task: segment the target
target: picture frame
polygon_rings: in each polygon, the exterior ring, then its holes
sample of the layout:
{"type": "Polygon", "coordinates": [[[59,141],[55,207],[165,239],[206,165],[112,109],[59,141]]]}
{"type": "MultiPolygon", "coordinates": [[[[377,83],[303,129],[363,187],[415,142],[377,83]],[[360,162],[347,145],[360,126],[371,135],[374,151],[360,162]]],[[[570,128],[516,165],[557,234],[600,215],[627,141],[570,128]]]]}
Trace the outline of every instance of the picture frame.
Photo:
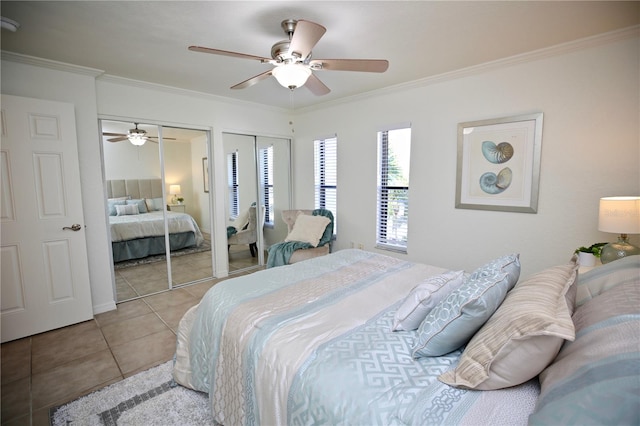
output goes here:
{"type": "Polygon", "coordinates": [[[528,213],[537,213],[540,171],[543,118],[543,112],[492,119],[459,123],[458,128],[456,196],[455,207],[461,209],[489,210],[528,213]]]}
{"type": "Polygon", "coordinates": [[[209,193],[209,173],[208,160],[207,156],[202,158],[203,170],[203,183],[204,191],[205,193],[209,193]]]}

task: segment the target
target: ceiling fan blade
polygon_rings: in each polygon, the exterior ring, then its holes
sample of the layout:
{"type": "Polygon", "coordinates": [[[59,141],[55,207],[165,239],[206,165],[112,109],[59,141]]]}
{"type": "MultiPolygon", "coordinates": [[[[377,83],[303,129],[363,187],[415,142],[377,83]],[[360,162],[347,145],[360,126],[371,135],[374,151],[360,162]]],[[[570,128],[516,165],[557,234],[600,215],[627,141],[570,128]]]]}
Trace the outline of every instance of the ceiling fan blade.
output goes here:
{"type": "Polygon", "coordinates": [[[272,60],[269,58],[262,57],[246,54],[229,51],[210,48],[198,46],[189,46],[189,50],[196,52],[206,53],[227,56],[239,58],[257,60],[261,62],[268,62],[272,60]]]}
{"type": "Polygon", "coordinates": [[[309,65],[314,69],[345,71],[374,72],[380,73],[384,72],[388,69],[389,63],[387,60],[355,59],[312,59],[309,65]]]}
{"type": "Polygon", "coordinates": [[[331,90],[319,79],[312,73],[306,81],[305,85],[315,96],[320,96],[328,94],[331,90]]]}
{"type": "Polygon", "coordinates": [[[102,135],[105,136],[126,136],[126,134],[121,133],[117,133],[103,132],[102,135]]]}
{"type": "Polygon", "coordinates": [[[298,20],[296,24],[294,32],[290,42],[289,50],[289,54],[298,53],[302,59],[307,57],[313,48],[324,34],[326,32],[326,28],[318,24],[308,21],[302,20],[298,20]]]}
{"type": "MultiPolygon", "coordinates": [[[[164,137],[163,136],[163,140],[177,140],[176,138],[164,137]]],[[[146,137],[149,139],[159,139],[159,137],[149,136],[146,137]]]]}
{"type": "Polygon", "coordinates": [[[272,70],[268,70],[268,71],[262,73],[248,79],[231,87],[231,89],[242,89],[247,88],[267,78],[272,75],[272,70]]]}
{"type": "Polygon", "coordinates": [[[123,137],[119,137],[106,140],[109,142],[118,142],[127,140],[129,139],[125,136],[121,136],[123,137]]]}

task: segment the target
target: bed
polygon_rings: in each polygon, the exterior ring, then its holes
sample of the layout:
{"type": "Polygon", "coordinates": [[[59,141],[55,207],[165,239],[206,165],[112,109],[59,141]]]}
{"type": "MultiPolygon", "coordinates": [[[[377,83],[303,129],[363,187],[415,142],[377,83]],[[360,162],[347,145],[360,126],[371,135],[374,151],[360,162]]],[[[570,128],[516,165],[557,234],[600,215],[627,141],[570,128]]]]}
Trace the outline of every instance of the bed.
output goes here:
{"type": "Polygon", "coordinates": [[[285,424],[470,424],[638,424],[640,381],[640,256],[624,259],[595,269],[578,280],[576,259],[522,279],[518,254],[511,254],[492,260],[471,273],[411,262],[352,248],[287,266],[268,269],[218,283],[179,322],[173,378],[179,385],[208,393],[214,420],[225,425],[254,424],[278,425],[285,424]]]}
{"type": "Polygon", "coordinates": [[[189,214],[171,211],[164,211],[162,184],[160,179],[107,180],[107,188],[110,230],[114,263],[135,259],[139,259],[154,255],[162,254],[166,251],[164,218],[165,212],[168,220],[169,238],[171,251],[192,247],[199,247],[204,240],[202,233],[195,219],[189,214]]]}

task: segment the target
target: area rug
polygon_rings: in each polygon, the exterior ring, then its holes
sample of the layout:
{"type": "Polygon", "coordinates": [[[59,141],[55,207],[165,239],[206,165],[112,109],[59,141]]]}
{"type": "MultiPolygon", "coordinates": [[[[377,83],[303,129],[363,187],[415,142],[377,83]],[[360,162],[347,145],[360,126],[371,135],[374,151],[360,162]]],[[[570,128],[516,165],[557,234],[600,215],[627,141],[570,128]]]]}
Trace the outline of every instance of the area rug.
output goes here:
{"type": "Polygon", "coordinates": [[[207,395],[173,384],[171,375],[173,360],[135,375],[66,404],[50,409],[50,425],[55,426],[77,425],[96,426],[162,425],[167,426],[178,425],[193,426],[212,425],[216,424],[212,418],[207,395]]]}
{"type": "MultiPolygon", "coordinates": [[[[164,254],[160,255],[149,256],[141,259],[134,259],[118,262],[114,264],[114,269],[120,269],[158,262],[166,260],[166,256],[164,254]]],[[[207,251],[211,250],[210,240],[206,239],[197,247],[189,247],[171,252],[171,257],[177,257],[185,255],[207,251]]]]}

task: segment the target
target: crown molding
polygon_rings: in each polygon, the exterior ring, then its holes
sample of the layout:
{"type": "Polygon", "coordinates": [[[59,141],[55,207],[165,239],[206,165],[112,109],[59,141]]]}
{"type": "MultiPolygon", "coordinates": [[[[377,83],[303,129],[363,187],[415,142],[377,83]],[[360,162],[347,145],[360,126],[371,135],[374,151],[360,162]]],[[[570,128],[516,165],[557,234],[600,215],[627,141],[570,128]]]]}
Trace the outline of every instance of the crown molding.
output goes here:
{"type": "Polygon", "coordinates": [[[470,76],[477,75],[490,71],[520,64],[558,56],[623,40],[635,38],[640,38],[640,24],[630,27],[580,39],[533,51],[469,67],[399,84],[368,92],[338,99],[292,111],[296,115],[361,100],[367,99],[401,91],[410,90],[470,76]]]}
{"type": "Polygon", "coordinates": [[[281,112],[289,111],[288,109],[252,102],[235,99],[217,95],[170,86],[138,80],[115,76],[107,74],[104,74],[97,78],[97,81],[111,83],[144,89],[159,91],[172,94],[179,95],[202,98],[202,99],[211,100],[227,104],[233,104],[241,106],[271,110],[281,112]]]}
{"type": "Polygon", "coordinates": [[[2,61],[8,61],[30,65],[62,71],[77,74],[90,76],[95,78],[105,73],[103,70],[80,66],[46,59],[20,54],[8,51],[2,50],[0,57],[2,61]]]}

